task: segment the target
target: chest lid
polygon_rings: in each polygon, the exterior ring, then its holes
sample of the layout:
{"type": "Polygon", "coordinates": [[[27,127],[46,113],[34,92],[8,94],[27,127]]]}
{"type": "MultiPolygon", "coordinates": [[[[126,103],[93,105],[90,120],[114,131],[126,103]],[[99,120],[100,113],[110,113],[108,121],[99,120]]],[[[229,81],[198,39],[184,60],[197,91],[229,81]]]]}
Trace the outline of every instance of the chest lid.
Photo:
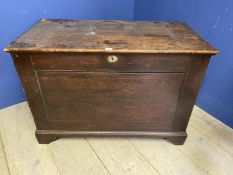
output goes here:
{"type": "Polygon", "coordinates": [[[218,54],[217,50],[211,46],[198,35],[189,27],[185,23],[165,22],[126,21],[104,20],[68,20],[46,19],[42,19],[3,50],[11,52],[99,52],[122,53],[179,53],[202,54],[218,54]]]}

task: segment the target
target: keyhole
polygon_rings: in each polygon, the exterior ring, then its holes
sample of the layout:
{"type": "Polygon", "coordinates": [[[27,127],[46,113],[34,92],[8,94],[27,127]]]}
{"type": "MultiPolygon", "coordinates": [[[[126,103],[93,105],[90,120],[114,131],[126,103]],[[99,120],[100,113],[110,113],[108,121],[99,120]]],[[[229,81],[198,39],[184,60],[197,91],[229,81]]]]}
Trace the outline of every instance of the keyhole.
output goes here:
{"type": "Polygon", "coordinates": [[[109,56],[107,58],[108,62],[113,63],[118,61],[118,57],[114,55],[109,56]]]}

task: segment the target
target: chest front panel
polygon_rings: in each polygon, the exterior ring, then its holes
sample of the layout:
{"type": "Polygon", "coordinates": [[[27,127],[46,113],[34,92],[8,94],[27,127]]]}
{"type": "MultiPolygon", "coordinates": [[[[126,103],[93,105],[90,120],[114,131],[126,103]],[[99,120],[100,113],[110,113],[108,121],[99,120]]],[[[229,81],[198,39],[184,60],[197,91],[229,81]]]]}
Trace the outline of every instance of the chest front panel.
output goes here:
{"type": "MultiPolygon", "coordinates": [[[[37,102],[33,98],[34,103],[40,103],[41,113],[35,112],[39,119],[43,119],[43,123],[38,122],[38,128],[43,129],[63,129],[95,131],[117,130],[132,131],[136,130],[141,131],[171,131],[179,125],[174,126],[174,122],[178,106],[182,99],[182,93],[185,87],[185,82],[190,73],[198,75],[197,69],[202,68],[204,58],[198,58],[194,56],[181,55],[143,54],[63,54],[42,53],[44,54],[38,54],[22,55],[22,59],[17,59],[17,64],[21,63],[20,70],[24,64],[24,60],[29,62],[27,69],[32,71],[37,91],[37,102]],[[113,62],[107,59],[113,56],[118,59],[113,62]]],[[[28,91],[32,92],[34,87],[31,84],[28,91]]],[[[190,95],[194,94],[195,89],[191,89],[190,95]]],[[[23,69],[18,71],[25,71],[25,67],[23,69]]],[[[189,97],[184,98],[189,99],[189,97]]]]}

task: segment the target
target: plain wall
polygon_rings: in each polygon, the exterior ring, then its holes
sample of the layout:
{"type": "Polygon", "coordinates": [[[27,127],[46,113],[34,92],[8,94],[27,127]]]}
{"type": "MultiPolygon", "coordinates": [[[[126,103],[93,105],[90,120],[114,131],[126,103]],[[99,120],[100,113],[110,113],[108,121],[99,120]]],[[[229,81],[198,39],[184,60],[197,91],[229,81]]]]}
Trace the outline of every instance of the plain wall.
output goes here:
{"type": "Polygon", "coordinates": [[[182,21],[187,23],[206,40],[218,49],[220,50],[220,54],[212,57],[201,87],[196,103],[198,106],[233,128],[233,0],[177,0],[173,1],[169,0],[149,0],[145,1],[141,0],[135,0],[134,7],[134,20],[148,20],[171,21],[182,21]]]}
{"type": "Polygon", "coordinates": [[[13,40],[37,21],[41,18],[82,19],[112,19],[133,20],[133,0],[68,0],[70,1],[64,0],[7,0],[1,3],[0,10],[0,109],[26,100],[24,93],[22,92],[22,88],[11,58],[8,53],[3,52],[3,48],[13,40]]]}

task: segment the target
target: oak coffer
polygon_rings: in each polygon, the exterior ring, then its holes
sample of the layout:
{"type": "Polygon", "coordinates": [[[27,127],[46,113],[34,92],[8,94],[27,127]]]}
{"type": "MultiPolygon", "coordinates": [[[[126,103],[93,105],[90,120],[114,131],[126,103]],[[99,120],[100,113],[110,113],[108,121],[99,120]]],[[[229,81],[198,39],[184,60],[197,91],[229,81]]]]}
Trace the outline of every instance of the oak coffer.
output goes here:
{"type": "Polygon", "coordinates": [[[143,22],[88,20],[68,20],[42,19],[3,50],[11,53],[27,97],[28,102],[36,125],[36,137],[40,143],[48,143],[62,137],[89,136],[143,136],[165,138],[175,144],[183,144],[187,136],[186,129],[195,101],[200,84],[211,56],[219,52],[212,47],[193,31],[185,23],[155,22],[143,22]]]}

